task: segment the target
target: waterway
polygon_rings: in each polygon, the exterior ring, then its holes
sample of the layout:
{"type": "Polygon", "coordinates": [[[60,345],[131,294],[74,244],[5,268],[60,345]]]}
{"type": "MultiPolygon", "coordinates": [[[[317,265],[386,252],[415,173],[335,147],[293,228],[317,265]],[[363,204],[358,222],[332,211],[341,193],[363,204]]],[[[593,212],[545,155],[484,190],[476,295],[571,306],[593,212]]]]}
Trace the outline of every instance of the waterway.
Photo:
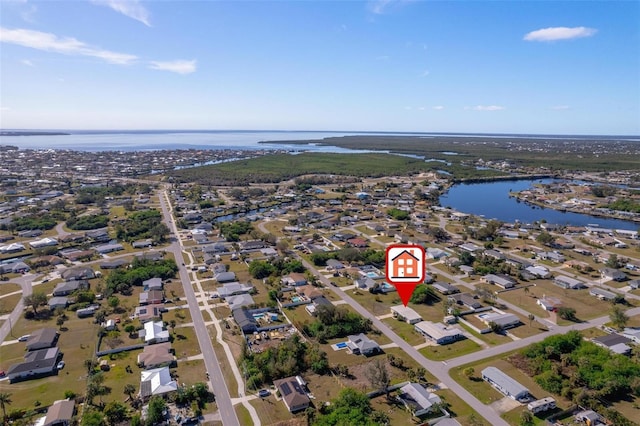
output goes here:
{"type": "Polygon", "coordinates": [[[604,228],[635,230],[640,229],[640,223],[618,219],[611,219],[570,212],[564,212],[530,205],[509,197],[509,193],[513,191],[521,191],[529,188],[535,183],[552,183],[552,179],[535,180],[500,181],[468,184],[457,184],[451,187],[448,192],[440,197],[440,204],[444,207],[450,207],[461,212],[482,216],[488,219],[495,219],[505,222],[512,222],[531,223],[537,221],[545,220],[549,223],[564,225],[583,226],[594,224],[604,228]]]}

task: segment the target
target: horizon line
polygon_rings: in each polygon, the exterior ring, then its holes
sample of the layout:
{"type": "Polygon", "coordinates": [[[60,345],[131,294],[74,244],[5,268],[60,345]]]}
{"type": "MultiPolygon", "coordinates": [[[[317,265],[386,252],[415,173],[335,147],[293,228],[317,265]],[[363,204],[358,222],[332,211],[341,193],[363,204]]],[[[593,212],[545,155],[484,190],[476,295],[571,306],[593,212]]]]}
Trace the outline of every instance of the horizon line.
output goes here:
{"type": "Polygon", "coordinates": [[[0,128],[0,133],[5,132],[72,132],[95,133],[106,133],[125,132],[129,133],[142,132],[180,132],[187,133],[210,132],[244,132],[287,133],[342,133],[365,134],[398,135],[451,135],[506,136],[552,136],[607,137],[636,137],[640,138],[640,134],[593,134],[571,133],[529,133],[507,132],[486,132],[420,131],[363,130],[328,130],[276,129],[183,129],[175,128],[115,129],[92,129],[70,128],[0,128]]]}

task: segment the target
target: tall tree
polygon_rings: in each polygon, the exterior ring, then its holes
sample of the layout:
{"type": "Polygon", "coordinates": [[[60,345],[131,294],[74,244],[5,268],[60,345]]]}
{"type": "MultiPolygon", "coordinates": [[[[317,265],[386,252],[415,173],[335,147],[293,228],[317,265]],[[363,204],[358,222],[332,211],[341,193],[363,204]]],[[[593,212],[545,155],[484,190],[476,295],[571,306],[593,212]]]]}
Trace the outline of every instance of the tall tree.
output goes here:
{"type": "Polygon", "coordinates": [[[31,307],[37,316],[37,309],[38,307],[47,303],[47,297],[45,293],[41,291],[34,291],[32,294],[24,297],[24,304],[31,307]]]}
{"type": "Polygon", "coordinates": [[[126,384],[124,387],[123,391],[125,395],[127,395],[129,399],[133,399],[132,395],[135,394],[136,390],[135,386],[132,384],[126,384]]]}
{"type": "Polygon", "coordinates": [[[617,306],[614,306],[609,314],[611,321],[615,327],[619,330],[624,329],[629,320],[629,318],[621,307],[617,306]]]}
{"type": "Polygon", "coordinates": [[[385,363],[382,359],[378,358],[371,363],[365,372],[366,377],[370,382],[373,387],[385,393],[388,399],[389,393],[388,389],[390,382],[390,376],[385,363]]]}
{"type": "Polygon", "coordinates": [[[2,392],[4,393],[0,393],[0,406],[2,410],[3,414],[3,425],[7,423],[6,407],[7,405],[11,405],[12,401],[11,398],[12,394],[2,392]]]}

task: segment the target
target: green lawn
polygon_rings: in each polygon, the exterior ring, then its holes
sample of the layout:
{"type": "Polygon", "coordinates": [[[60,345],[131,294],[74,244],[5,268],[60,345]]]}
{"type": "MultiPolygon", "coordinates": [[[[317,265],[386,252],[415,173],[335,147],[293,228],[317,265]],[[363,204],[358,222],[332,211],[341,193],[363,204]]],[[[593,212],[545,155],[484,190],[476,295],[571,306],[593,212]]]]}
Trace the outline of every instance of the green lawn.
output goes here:
{"type": "Polygon", "coordinates": [[[472,340],[468,339],[463,339],[446,345],[428,346],[419,350],[419,352],[429,359],[436,361],[440,361],[468,354],[482,349],[481,346],[472,340]]]}

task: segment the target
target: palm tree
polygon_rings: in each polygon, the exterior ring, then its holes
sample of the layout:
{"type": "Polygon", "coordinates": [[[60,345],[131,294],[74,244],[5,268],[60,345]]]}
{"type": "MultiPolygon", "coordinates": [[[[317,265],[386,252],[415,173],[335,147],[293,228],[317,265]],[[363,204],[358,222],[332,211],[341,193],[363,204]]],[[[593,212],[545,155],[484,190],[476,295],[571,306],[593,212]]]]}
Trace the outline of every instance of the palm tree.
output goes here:
{"type": "Polygon", "coordinates": [[[3,414],[3,424],[6,424],[6,405],[11,405],[12,402],[10,393],[0,393],[0,406],[2,410],[3,414]]]}

